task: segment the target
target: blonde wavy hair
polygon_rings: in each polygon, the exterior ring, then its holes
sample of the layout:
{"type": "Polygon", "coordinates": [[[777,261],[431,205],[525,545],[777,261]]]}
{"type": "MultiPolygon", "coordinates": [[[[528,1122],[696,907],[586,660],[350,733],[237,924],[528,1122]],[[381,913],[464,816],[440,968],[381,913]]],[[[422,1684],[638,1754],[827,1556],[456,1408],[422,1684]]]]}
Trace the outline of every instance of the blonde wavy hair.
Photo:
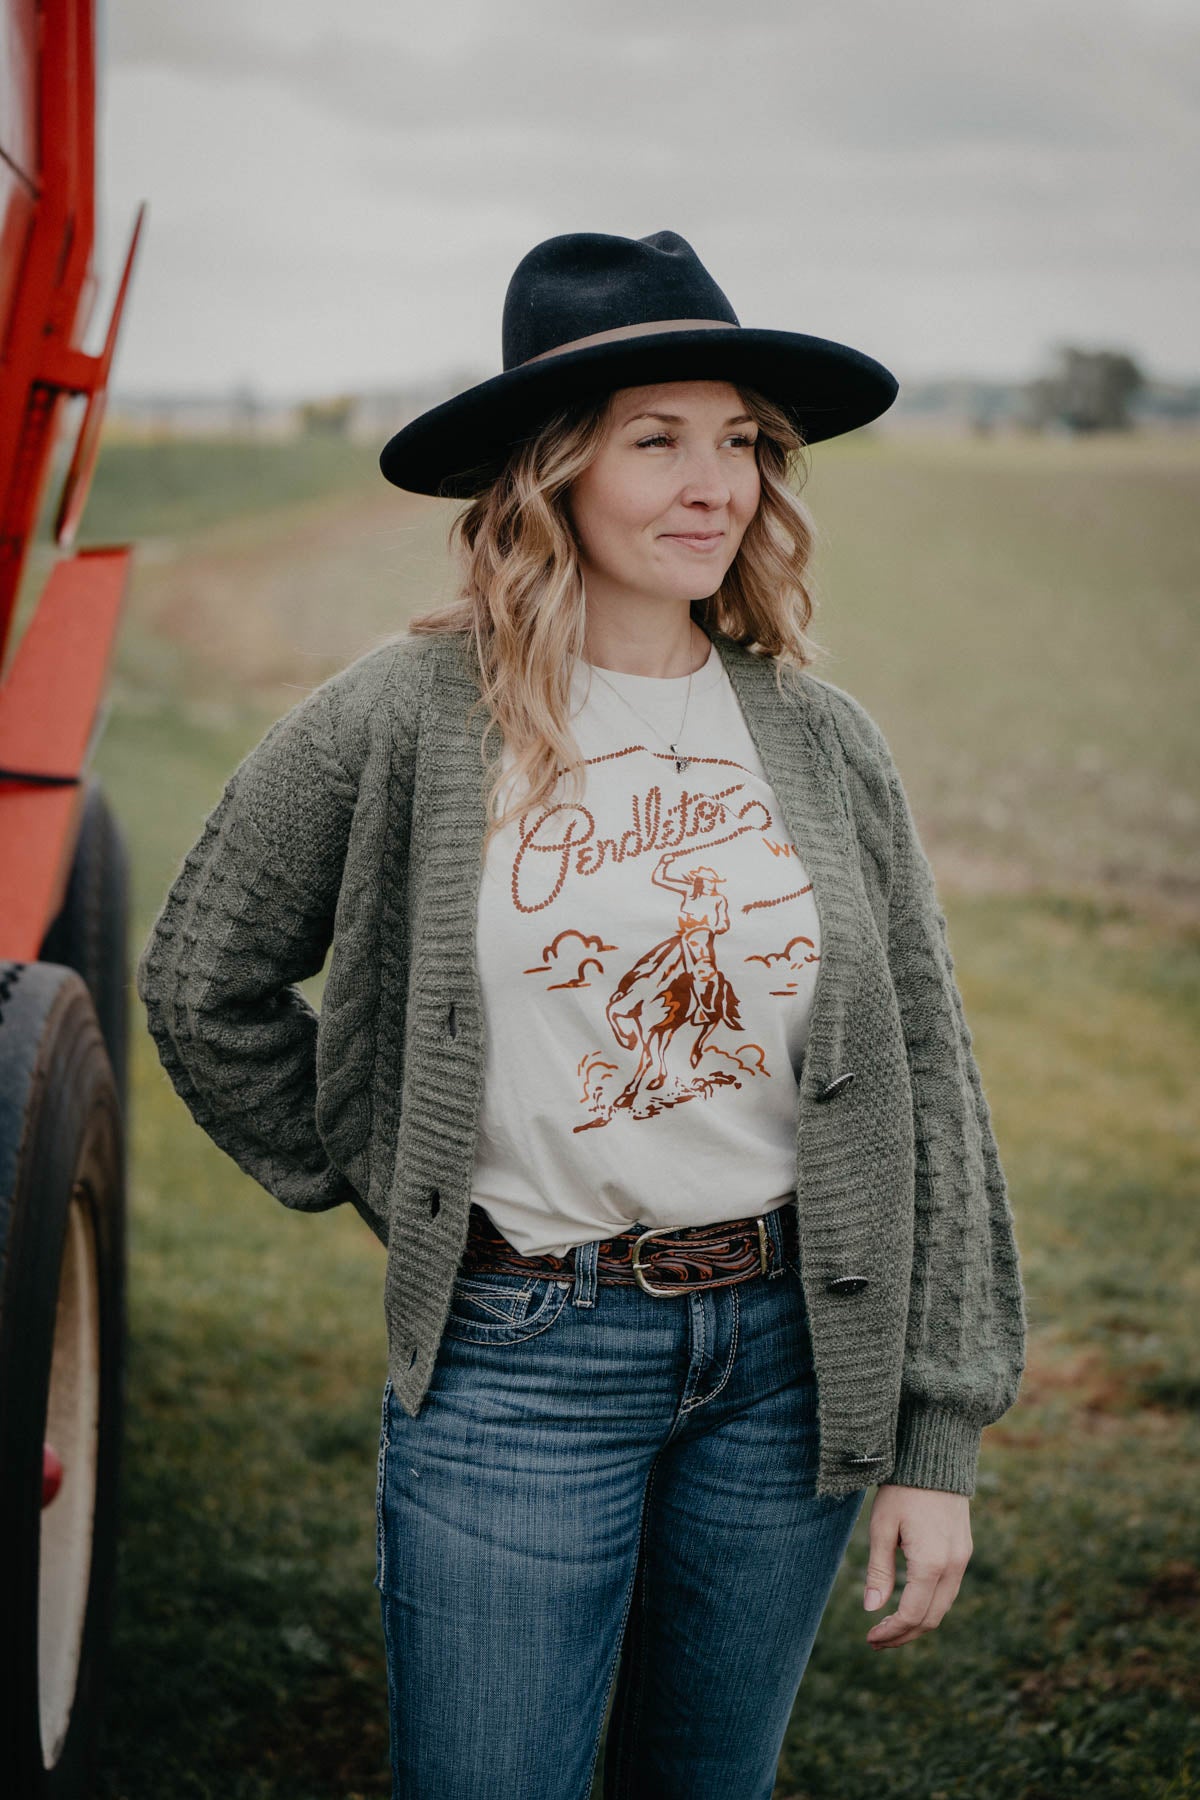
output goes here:
{"type": "MultiPolygon", "coordinates": [[[[453,520],[448,541],[460,575],[457,598],[411,619],[411,634],[466,634],[473,645],[481,677],[478,705],[490,712],[483,739],[485,768],[489,733],[497,726],[514,759],[506,772],[496,756],[486,802],[488,824],[482,851],[511,819],[583,796],[584,766],[569,721],[571,669],[585,648],[586,608],[578,545],[567,507],[567,490],[597,455],[605,440],[616,392],[565,407],[515,447],[504,467],[453,520]],[[510,803],[499,808],[500,789],[512,781],[510,803]],[[572,793],[558,787],[566,775],[572,793]]],[[[739,385],[737,391],[759,426],[755,449],[760,478],[760,502],[723,580],[714,595],[692,602],[691,615],[709,635],[716,629],[760,655],[773,657],[778,689],[828,652],[807,631],[814,607],[808,571],[816,530],[799,492],[808,476],[807,448],[788,415],[759,392],[739,385]]]]}

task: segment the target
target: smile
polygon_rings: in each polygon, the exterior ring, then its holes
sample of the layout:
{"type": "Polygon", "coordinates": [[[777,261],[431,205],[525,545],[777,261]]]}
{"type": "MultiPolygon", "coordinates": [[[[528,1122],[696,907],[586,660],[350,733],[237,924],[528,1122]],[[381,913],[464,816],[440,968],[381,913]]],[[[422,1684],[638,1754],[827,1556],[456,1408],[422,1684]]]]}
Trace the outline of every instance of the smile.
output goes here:
{"type": "Polygon", "coordinates": [[[700,551],[711,551],[720,545],[723,540],[724,533],[712,534],[663,534],[670,540],[700,551]]]}

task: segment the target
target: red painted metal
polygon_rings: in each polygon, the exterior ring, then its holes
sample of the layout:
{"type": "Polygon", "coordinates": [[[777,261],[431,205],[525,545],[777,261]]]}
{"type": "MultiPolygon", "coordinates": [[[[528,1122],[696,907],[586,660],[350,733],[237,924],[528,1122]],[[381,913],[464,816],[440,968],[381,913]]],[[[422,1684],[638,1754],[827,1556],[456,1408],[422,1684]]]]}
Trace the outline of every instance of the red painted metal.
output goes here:
{"type": "Polygon", "coordinates": [[[130,281],[145,211],[145,206],[139,209],[109,324],[104,348],[95,360],[96,371],[70,466],[64,483],[55,526],[55,539],[60,548],[71,548],[83,512],[98,451],[107,392],[108,377],[130,281]]]}
{"type": "Polygon", "coordinates": [[[84,551],[57,564],[0,686],[0,844],[6,853],[0,856],[0,959],[35,960],[47,928],[63,903],[83,791],[79,780],[96,736],[111,649],[115,638],[131,554],[128,547],[84,551]]]}
{"type": "Polygon", "coordinates": [[[0,347],[6,342],[16,303],[18,280],[34,218],[36,197],[34,187],[21,172],[0,156],[0,347]]]}
{"type": "MultiPolygon", "coordinates": [[[[57,561],[14,650],[10,641],[21,579],[54,451],[62,402],[71,395],[88,398],[56,517],[55,544],[60,551],[72,547],[95,465],[109,374],[145,211],[138,213],[102,353],[89,356],[80,343],[93,303],[95,46],[94,0],[0,0],[0,912],[0,960],[35,962],[66,896],[82,813],[84,771],[103,720],[104,691],[130,565],[129,546],[87,550],[57,561]]],[[[42,1507],[53,1501],[63,1482],[63,1464],[52,1445],[43,1445],[42,1507]]],[[[69,1772],[54,1792],[77,1791],[69,1772]]],[[[36,1538],[27,1553],[37,1559],[36,1538]]]]}
{"type": "Polygon", "coordinates": [[[62,404],[69,395],[89,397],[56,514],[55,541],[60,550],[73,545],[96,460],[107,384],[146,208],[138,212],[102,352],[92,356],[80,345],[97,287],[93,268],[95,53],[94,0],[0,0],[0,670],[0,956],[32,961],[62,902],[74,852],[85,767],[94,745],[131,556],[128,546],[88,551],[57,562],[14,650],[10,641],[20,583],[55,450],[62,404]]]}

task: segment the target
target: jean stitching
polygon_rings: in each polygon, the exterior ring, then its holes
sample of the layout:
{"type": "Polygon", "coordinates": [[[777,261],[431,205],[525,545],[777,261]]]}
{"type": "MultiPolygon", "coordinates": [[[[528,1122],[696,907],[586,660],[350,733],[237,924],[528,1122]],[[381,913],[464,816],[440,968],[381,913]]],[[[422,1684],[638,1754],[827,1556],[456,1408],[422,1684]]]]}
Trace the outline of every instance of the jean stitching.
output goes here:
{"type": "Polygon", "coordinates": [[[598,1240],[590,1240],[575,1248],[575,1264],[571,1284],[571,1294],[572,1304],[579,1308],[596,1306],[598,1240]]]}
{"type": "MultiPolygon", "coordinates": [[[[448,1315],[444,1332],[457,1341],[478,1344],[494,1343],[502,1347],[514,1344],[522,1344],[549,1328],[560,1317],[565,1305],[569,1290],[566,1284],[555,1281],[551,1286],[558,1291],[559,1305],[553,1309],[549,1318],[532,1330],[522,1330],[518,1337],[465,1337],[449,1328],[454,1314],[448,1315]]],[[[479,1321],[463,1321],[475,1329],[483,1332],[521,1329],[514,1321],[498,1321],[495,1328],[479,1321]]],[[[554,1292],[548,1292],[541,1306],[524,1323],[537,1322],[550,1307],[554,1292]]]]}
{"type": "Polygon", "coordinates": [[[730,1289],[734,1313],[733,1326],[730,1347],[725,1367],[717,1386],[704,1393],[686,1401],[680,1409],[681,1416],[688,1415],[720,1394],[731,1375],[736,1354],[740,1328],[740,1305],[736,1291],[736,1286],[731,1285],[730,1289]]]}
{"type": "Polygon", "coordinates": [[[524,1279],[521,1286],[511,1286],[488,1277],[459,1274],[454,1281],[451,1302],[452,1309],[454,1294],[460,1292],[479,1306],[491,1312],[501,1322],[511,1324],[520,1322],[513,1316],[519,1306],[528,1299],[534,1288],[534,1278],[524,1279]]]}
{"type": "MultiPolygon", "coordinates": [[[[530,1292],[534,1284],[535,1277],[516,1277],[524,1283],[519,1287],[510,1286],[503,1281],[487,1276],[476,1276],[461,1274],[455,1276],[454,1285],[468,1291],[478,1291],[515,1297],[519,1297],[530,1292]]],[[[541,1277],[538,1279],[552,1279],[552,1277],[541,1277]]]]}
{"type": "Polygon", "coordinates": [[[383,1591],[386,1574],[386,1535],[384,1525],[384,1491],[386,1479],[387,1452],[390,1447],[388,1435],[388,1418],[391,1384],[389,1375],[385,1382],[381,1411],[380,1438],[377,1465],[377,1487],[376,1491],[377,1559],[376,1585],[383,1591]]]}
{"type": "Polygon", "coordinates": [[[730,1347],[725,1369],[718,1384],[706,1398],[712,1399],[721,1393],[731,1376],[736,1358],[740,1332],[740,1304],[736,1287],[730,1289],[734,1313],[730,1347]]]}
{"type": "Polygon", "coordinates": [[[456,1280],[453,1291],[459,1292],[483,1310],[490,1312],[499,1322],[511,1325],[521,1322],[515,1315],[518,1309],[532,1291],[532,1281],[519,1289],[507,1289],[485,1283],[472,1284],[464,1280],[456,1280]]]}
{"type": "Polygon", "coordinates": [[[389,1740],[389,1761],[393,1795],[399,1792],[399,1744],[396,1723],[398,1700],[397,1684],[395,1670],[396,1660],[390,1638],[388,1618],[389,1597],[381,1592],[381,1603],[385,1644],[386,1675],[388,1696],[389,1740]]]}

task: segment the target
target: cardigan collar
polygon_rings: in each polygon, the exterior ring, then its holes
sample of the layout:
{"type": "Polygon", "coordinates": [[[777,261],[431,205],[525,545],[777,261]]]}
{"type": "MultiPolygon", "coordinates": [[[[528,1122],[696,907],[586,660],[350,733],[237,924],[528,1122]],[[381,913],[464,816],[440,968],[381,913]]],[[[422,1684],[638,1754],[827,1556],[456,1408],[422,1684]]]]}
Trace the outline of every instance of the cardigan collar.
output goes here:
{"type": "MultiPolygon", "coordinates": [[[[821,686],[806,676],[796,691],[777,691],[774,659],[754,653],[720,631],[703,627],[717,647],[799,857],[811,880],[821,933],[820,964],[813,1002],[801,1093],[803,1099],[840,1073],[850,998],[863,954],[864,934],[873,929],[846,798],[844,759],[821,686]]],[[[414,871],[422,934],[432,953],[462,971],[469,992],[481,1003],[476,954],[476,928],[486,816],[482,761],[486,708],[481,705],[475,646],[466,635],[448,634],[436,642],[425,757],[419,763],[416,806],[429,807],[425,867],[414,871]]],[[[501,735],[495,726],[488,746],[501,735]]]]}

